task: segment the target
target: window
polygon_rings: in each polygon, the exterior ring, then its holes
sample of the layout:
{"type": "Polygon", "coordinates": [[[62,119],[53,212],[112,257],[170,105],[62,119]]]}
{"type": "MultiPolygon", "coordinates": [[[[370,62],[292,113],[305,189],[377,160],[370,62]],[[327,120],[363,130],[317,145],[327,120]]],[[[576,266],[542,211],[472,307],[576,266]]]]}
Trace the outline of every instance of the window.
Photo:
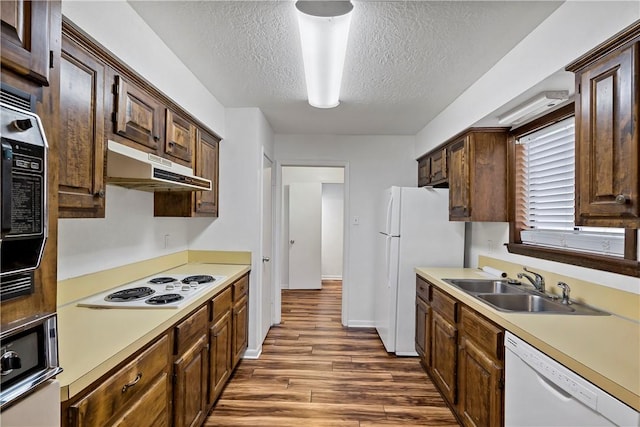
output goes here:
{"type": "Polygon", "coordinates": [[[523,188],[518,192],[523,195],[521,204],[516,208],[524,226],[521,232],[522,243],[561,248],[565,248],[620,257],[624,257],[624,229],[610,228],[576,227],[574,223],[575,191],[575,117],[571,117],[519,138],[516,142],[516,162],[517,166],[516,185],[523,188]]]}
{"type": "Polygon", "coordinates": [[[575,165],[574,105],[570,104],[511,131],[510,162],[510,228],[508,250],[513,253],[632,276],[639,276],[638,247],[638,229],[626,229],[586,227],[575,226],[574,220],[575,198],[575,165]]]}

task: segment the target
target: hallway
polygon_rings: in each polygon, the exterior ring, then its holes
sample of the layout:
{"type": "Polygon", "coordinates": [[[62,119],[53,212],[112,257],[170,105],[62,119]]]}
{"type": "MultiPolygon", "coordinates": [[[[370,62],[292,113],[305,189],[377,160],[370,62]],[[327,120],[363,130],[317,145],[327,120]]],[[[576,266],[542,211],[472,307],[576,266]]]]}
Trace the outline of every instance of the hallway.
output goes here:
{"type": "Polygon", "coordinates": [[[374,329],[344,328],[341,324],[341,281],[324,281],[322,290],[282,290],[282,324],[271,328],[265,341],[260,359],[242,361],[204,425],[208,427],[219,426],[321,426],[458,426],[457,422],[420,365],[417,358],[397,358],[387,354],[374,329]]]}

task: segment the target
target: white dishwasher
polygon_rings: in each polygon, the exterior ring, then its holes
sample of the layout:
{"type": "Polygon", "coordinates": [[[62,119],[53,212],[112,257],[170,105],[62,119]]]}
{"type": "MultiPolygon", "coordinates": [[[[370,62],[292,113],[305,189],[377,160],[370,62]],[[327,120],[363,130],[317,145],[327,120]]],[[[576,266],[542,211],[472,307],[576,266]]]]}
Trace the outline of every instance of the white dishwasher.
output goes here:
{"type": "Polygon", "coordinates": [[[505,335],[506,362],[505,381],[505,427],[523,426],[540,427],[552,426],[565,427],[615,426],[634,427],[640,426],[640,413],[615,398],[541,352],[508,331],[505,335]]]}

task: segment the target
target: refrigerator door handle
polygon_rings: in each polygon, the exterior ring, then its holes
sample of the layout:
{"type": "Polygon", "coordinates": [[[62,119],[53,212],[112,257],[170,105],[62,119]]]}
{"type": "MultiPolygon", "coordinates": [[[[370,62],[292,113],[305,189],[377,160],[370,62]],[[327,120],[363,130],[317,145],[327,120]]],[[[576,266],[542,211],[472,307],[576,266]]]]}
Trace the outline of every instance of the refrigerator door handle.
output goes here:
{"type": "Polygon", "coordinates": [[[391,242],[392,236],[387,235],[385,239],[385,273],[387,288],[391,288],[390,273],[390,269],[391,259],[390,261],[391,242]]]}
{"type": "Polygon", "coordinates": [[[392,214],[392,209],[394,200],[393,199],[393,195],[391,195],[388,201],[386,216],[386,226],[385,230],[386,234],[390,235],[392,232],[391,228],[392,214]]]}

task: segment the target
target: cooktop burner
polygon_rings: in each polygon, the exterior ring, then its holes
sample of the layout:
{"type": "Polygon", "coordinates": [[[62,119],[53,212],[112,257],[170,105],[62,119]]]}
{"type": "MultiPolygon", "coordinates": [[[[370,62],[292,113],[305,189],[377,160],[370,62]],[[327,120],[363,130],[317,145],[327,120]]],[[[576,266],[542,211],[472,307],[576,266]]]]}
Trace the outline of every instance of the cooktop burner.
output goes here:
{"type": "Polygon", "coordinates": [[[131,283],[88,297],[77,304],[82,307],[103,308],[142,309],[174,309],[183,307],[218,284],[226,280],[225,276],[215,276],[200,274],[182,274],[169,272],[155,276],[147,277],[131,283]]]}
{"type": "Polygon", "coordinates": [[[168,294],[158,295],[145,300],[145,304],[158,305],[162,305],[171,303],[182,300],[184,297],[178,294],[172,293],[168,294]]]}
{"type": "Polygon", "coordinates": [[[188,284],[193,283],[201,284],[208,283],[215,281],[215,277],[208,275],[192,275],[194,276],[189,276],[183,279],[182,283],[188,284]]]}
{"type": "Polygon", "coordinates": [[[157,278],[150,279],[148,283],[155,284],[163,284],[172,283],[177,281],[178,280],[172,277],[157,277],[157,278]]]}
{"type": "Polygon", "coordinates": [[[141,299],[151,295],[156,292],[148,287],[135,287],[121,290],[110,294],[105,297],[106,301],[120,302],[127,301],[131,301],[141,299]]]}

